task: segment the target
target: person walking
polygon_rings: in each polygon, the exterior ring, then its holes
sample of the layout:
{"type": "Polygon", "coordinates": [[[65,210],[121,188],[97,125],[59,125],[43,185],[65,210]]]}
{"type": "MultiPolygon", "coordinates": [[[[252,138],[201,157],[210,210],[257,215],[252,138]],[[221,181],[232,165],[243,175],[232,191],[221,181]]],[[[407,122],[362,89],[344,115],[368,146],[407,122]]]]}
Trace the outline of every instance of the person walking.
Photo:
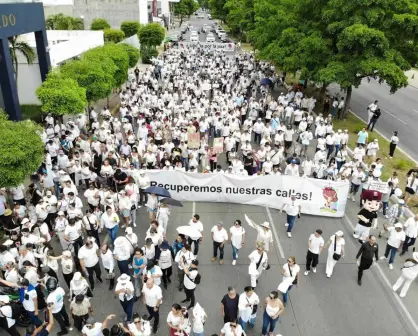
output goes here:
{"type": "Polygon", "coordinates": [[[83,270],[84,274],[88,275],[91,290],[94,290],[95,284],[93,275],[95,274],[96,277],[99,282],[102,283],[100,264],[99,262],[100,250],[95,242],[93,237],[89,237],[86,241],[85,245],[81,247],[78,253],[78,258],[80,262],[81,269],[83,270]]]}
{"type": "Polygon", "coordinates": [[[259,298],[257,294],[254,291],[253,287],[248,286],[244,288],[244,292],[239,297],[238,310],[239,308],[239,319],[238,321],[241,326],[244,333],[248,324],[252,329],[255,326],[257,310],[258,310],[259,298]]]}
{"type": "Polygon", "coordinates": [[[402,251],[399,256],[402,256],[407,252],[409,247],[414,245],[415,244],[418,233],[418,214],[416,215],[411,217],[407,219],[405,223],[404,222],[405,239],[404,243],[402,247],[402,251]]]}
{"type": "Polygon", "coordinates": [[[60,287],[58,285],[58,280],[53,277],[49,277],[45,284],[45,286],[49,294],[47,298],[47,302],[48,306],[52,306],[52,312],[54,317],[58,323],[61,330],[56,334],[59,336],[66,335],[69,333],[68,329],[70,326],[69,318],[64,304],[65,291],[60,287]]]}
{"type": "Polygon", "coordinates": [[[212,235],[213,245],[213,258],[210,260],[214,263],[217,259],[217,255],[218,251],[219,248],[220,258],[219,263],[222,264],[225,262],[223,261],[224,255],[224,246],[226,241],[227,243],[228,239],[228,235],[227,231],[223,228],[223,222],[219,221],[217,225],[213,227],[211,231],[212,235]]]}
{"type": "Polygon", "coordinates": [[[153,333],[156,334],[158,330],[159,322],[159,307],[162,302],[162,292],[160,287],[155,284],[153,278],[148,278],[146,284],[142,289],[143,295],[143,302],[147,309],[149,316],[149,321],[153,320],[153,333]]]}
{"type": "Polygon", "coordinates": [[[129,263],[131,259],[130,249],[132,248],[132,245],[128,243],[126,237],[120,236],[114,240],[114,247],[113,254],[116,261],[121,274],[129,274],[130,272],[129,267],[129,263]]]}
{"type": "Polygon", "coordinates": [[[268,256],[264,249],[264,243],[260,242],[256,242],[256,249],[249,256],[250,264],[248,270],[250,276],[251,282],[251,286],[254,290],[256,287],[258,282],[258,278],[259,278],[263,271],[269,268],[268,263],[268,256]]]}
{"type": "Polygon", "coordinates": [[[396,292],[403,284],[403,286],[399,295],[401,297],[405,297],[407,293],[411,283],[415,280],[418,274],[418,252],[414,252],[412,255],[412,258],[407,258],[401,270],[401,274],[395,283],[392,288],[396,292]]]}
{"type": "Polygon", "coordinates": [[[183,303],[190,302],[189,306],[187,307],[187,311],[195,306],[195,296],[194,292],[198,284],[200,284],[201,276],[198,270],[199,260],[193,260],[190,265],[190,268],[185,264],[183,269],[184,273],[184,281],[183,283],[185,291],[186,297],[182,302],[183,303]]]}
{"type": "Polygon", "coordinates": [[[162,272],[162,277],[164,288],[167,289],[168,287],[168,283],[171,283],[172,267],[173,260],[172,255],[169,244],[165,241],[160,245],[160,250],[161,250],[158,261],[158,264],[162,272]]]}
{"type": "Polygon", "coordinates": [[[236,320],[238,317],[238,312],[239,296],[236,292],[235,288],[231,286],[229,287],[228,288],[228,292],[224,296],[221,301],[221,315],[223,316],[224,322],[225,323],[233,321],[231,320],[236,320]]]}
{"type": "Polygon", "coordinates": [[[20,333],[18,331],[16,327],[16,320],[13,316],[13,312],[12,307],[10,304],[10,299],[8,295],[0,295],[0,328],[2,328],[11,336],[20,336],[20,333]]]}
{"type": "Polygon", "coordinates": [[[381,111],[380,108],[376,108],[376,109],[373,113],[368,124],[366,129],[369,130],[370,127],[370,130],[372,133],[375,126],[377,121],[381,115],[381,111]]]}
{"type": "Polygon", "coordinates": [[[286,265],[284,264],[281,272],[283,276],[282,282],[277,289],[282,293],[283,303],[285,307],[288,300],[288,295],[293,286],[294,285],[298,286],[299,280],[300,266],[296,262],[296,257],[292,256],[288,258],[286,265]]]}
{"type": "MultiPolygon", "coordinates": [[[[200,216],[197,214],[196,213],[190,221],[189,221],[188,225],[192,227],[197,229],[203,236],[203,225],[201,221],[200,220],[200,216]]],[[[199,248],[199,244],[201,244],[203,239],[202,238],[193,239],[190,237],[188,237],[188,243],[191,247],[192,243],[194,244],[194,249],[193,253],[196,257],[198,254],[199,248]]]]}
{"type": "Polygon", "coordinates": [[[368,241],[362,244],[356,256],[356,260],[358,265],[358,279],[357,281],[359,286],[361,286],[362,282],[363,271],[369,269],[373,262],[378,260],[378,245],[376,242],[376,237],[370,234],[368,241]]]}
{"type": "Polygon", "coordinates": [[[384,255],[380,257],[381,261],[389,258],[389,269],[393,269],[393,265],[397,252],[402,250],[402,246],[405,240],[406,235],[403,229],[403,225],[400,223],[396,223],[393,227],[388,227],[386,223],[383,227],[385,231],[389,232],[389,235],[384,255]]]}
{"type": "Polygon", "coordinates": [[[394,155],[395,150],[399,142],[398,133],[397,131],[394,131],[392,136],[390,140],[389,149],[389,159],[392,159],[394,155]]]}
{"type": "Polygon", "coordinates": [[[138,248],[138,247],[134,249],[134,254],[132,262],[133,274],[133,280],[135,291],[135,296],[134,300],[137,301],[137,300],[141,295],[143,280],[142,274],[144,269],[147,265],[147,260],[142,250],[142,249],[138,248]]]}
{"type": "Polygon", "coordinates": [[[126,315],[125,321],[130,323],[132,319],[134,299],[133,300],[134,294],[134,287],[131,281],[129,275],[125,274],[121,274],[117,281],[115,289],[115,294],[118,295],[121,305],[126,315]]]}
{"type": "Polygon", "coordinates": [[[70,313],[73,319],[74,323],[74,327],[80,332],[82,331],[84,325],[89,317],[89,314],[93,314],[93,308],[90,301],[88,297],[87,297],[82,294],[78,294],[80,295],[75,296],[73,300],[71,301],[70,306],[70,313]]]}
{"type": "Polygon", "coordinates": [[[245,334],[241,325],[237,323],[237,319],[233,320],[233,321],[225,323],[222,329],[221,330],[220,336],[240,336],[245,335],[245,334]]]}
{"type": "Polygon", "coordinates": [[[175,257],[175,262],[177,262],[178,266],[177,274],[179,285],[178,289],[181,291],[183,290],[184,286],[183,287],[184,281],[184,270],[185,266],[190,267],[191,263],[195,258],[194,254],[189,250],[191,249],[189,245],[185,244],[186,245],[183,245],[180,251],[178,251],[175,257]]]}
{"type": "Polygon", "coordinates": [[[114,287],[115,277],[114,271],[115,265],[114,257],[112,252],[107,244],[103,244],[105,245],[102,245],[100,255],[103,266],[107,273],[107,278],[109,281],[109,286],[108,291],[112,291],[114,287]]]}
{"type": "Polygon", "coordinates": [[[300,201],[296,199],[296,194],[292,194],[289,200],[286,200],[283,205],[280,211],[280,213],[282,213],[284,209],[287,215],[287,217],[285,227],[287,227],[287,234],[290,239],[292,237],[291,232],[295,223],[296,217],[300,218],[301,212],[301,206],[300,201]]]}
{"type": "Polygon", "coordinates": [[[280,314],[284,312],[284,306],[280,299],[278,298],[279,294],[277,291],[271,291],[269,296],[265,298],[264,303],[263,323],[262,330],[262,336],[267,336],[267,329],[269,329],[269,336],[272,336],[275,329],[276,323],[278,322],[280,314]]]}
{"type": "Polygon", "coordinates": [[[325,243],[323,238],[322,237],[322,231],[321,229],[317,229],[314,233],[310,235],[308,242],[308,250],[306,258],[306,269],[304,273],[304,275],[308,275],[312,265],[312,269],[313,273],[316,273],[316,267],[318,263],[319,257],[319,255],[322,251],[325,243]]]}
{"type": "Polygon", "coordinates": [[[328,252],[326,266],[326,275],[329,279],[333,272],[334,267],[339,259],[344,257],[344,253],[345,241],[343,232],[340,230],[330,237],[324,248],[328,248],[328,252]]]}
{"type": "Polygon", "coordinates": [[[235,220],[234,224],[235,225],[230,228],[229,233],[229,238],[228,243],[231,244],[233,253],[233,260],[232,265],[236,265],[236,262],[238,258],[238,251],[244,246],[245,242],[245,230],[242,226],[240,220],[235,220]]]}
{"type": "Polygon", "coordinates": [[[106,228],[113,245],[117,235],[119,227],[119,221],[120,221],[119,217],[116,212],[114,212],[110,206],[107,206],[105,211],[102,215],[100,219],[101,227],[101,229],[106,228]]]}

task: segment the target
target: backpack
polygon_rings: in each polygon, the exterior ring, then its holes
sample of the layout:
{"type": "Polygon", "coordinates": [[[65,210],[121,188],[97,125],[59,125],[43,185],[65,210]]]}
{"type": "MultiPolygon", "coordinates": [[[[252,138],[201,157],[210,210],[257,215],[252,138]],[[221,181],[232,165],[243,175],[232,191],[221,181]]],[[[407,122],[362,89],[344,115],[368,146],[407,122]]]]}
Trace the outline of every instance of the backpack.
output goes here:
{"type": "Polygon", "coordinates": [[[201,277],[200,273],[198,273],[195,278],[194,281],[195,284],[200,284],[201,280],[201,277]]]}
{"type": "Polygon", "coordinates": [[[17,320],[19,317],[21,313],[21,306],[19,304],[15,303],[11,303],[10,306],[12,310],[12,319],[17,320]]]}

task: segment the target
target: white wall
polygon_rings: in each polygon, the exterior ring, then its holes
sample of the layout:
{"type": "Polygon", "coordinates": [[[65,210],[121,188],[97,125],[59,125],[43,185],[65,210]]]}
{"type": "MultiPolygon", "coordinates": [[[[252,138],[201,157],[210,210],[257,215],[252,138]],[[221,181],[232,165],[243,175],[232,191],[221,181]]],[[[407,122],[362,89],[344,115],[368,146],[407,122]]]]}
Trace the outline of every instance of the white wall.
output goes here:
{"type": "Polygon", "coordinates": [[[27,64],[25,59],[22,55],[18,54],[18,76],[17,81],[18,95],[20,104],[41,104],[36,95],[36,90],[42,83],[39,66],[38,59],[36,58],[33,64],[27,64]]]}

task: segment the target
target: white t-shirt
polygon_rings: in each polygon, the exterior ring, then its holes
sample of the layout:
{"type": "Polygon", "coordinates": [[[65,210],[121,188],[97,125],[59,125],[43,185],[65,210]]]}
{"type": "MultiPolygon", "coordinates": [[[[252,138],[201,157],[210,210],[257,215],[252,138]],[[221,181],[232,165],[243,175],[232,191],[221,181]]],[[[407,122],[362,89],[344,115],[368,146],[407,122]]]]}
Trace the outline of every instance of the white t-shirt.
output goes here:
{"type": "Polygon", "coordinates": [[[121,293],[118,295],[121,302],[122,300],[123,302],[126,297],[126,300],[130,300],[133,298],[134,292],[134,287],[132,282],[130,281],[123,282],[118,281],[115,288],[115,292],[121,290],[121,289],[125,289],[129,292],[121,293]]]}
{"type": "Polygon", "coordinates": [[[411,238],[416,238],[418,234],[418,221],[415,220],[415,217],[411,217],[404,223],[405,229],[405,235],[411,238]]]}
{"type": "Polygon", "coordinates": [[[12,309],[10,305],[6,305],[1,307],[0,308],[0,317],[6,317],[7,322],[7,326],[10,328],[11,327],[16,323],[15,319],[12,319],[12,309]]]}
{"type": "Polygon", "coordinates": [[[292,282],[296,277],[300,270],[300,269],[299,265],[295,264],[293,265],[293,269],[291,266],[289,269],[289,264],[287,263],[283,265],[283,281],[290,280],[291,278],[292,282]]]}
{"type": "Polygon", "coordinates": [[[193,270],[189,271],[189,274],[185,274],[184,277],[184,287],[190,290],[195,289],[197,285],[194,283],[194,279],[195,279],[198,273],[198,270],[193,270]]]}
{"type": "Polygon", "coordinates": [[[232,329],[230,325],[230,322],[229,322],[225,324],[221,330],[221,333],[225,334],[223,335],[226,336],[241,336],[243,332],[241,325],[237,323],[236,326],[236,328],[232,329]]]}
{"type": "Polygon", "coordinates": [[[97,254],[99,248],[97,244],[93,243],[93,247],[92,248],[88,248],[84,245],[81,247],[78,253],[78,258],[83,260],[84,262],[85,267],[92,267],[96,265],[99,261],[99,258],[97,254]]]}
{"type": "Polygon", "coordinates": [[[219,230],[217,225],[215,225],[211,230],[211,231],[213,234],[213,240],[216,242],[221,243],[228,240],[228,235],[226,230],[222,227],[221,230],[219,230]]]}
{"type": "Polygon", "coordinates": [[[152,288],[148,288],[145,284],[142,290],[142,291],[145,297],[145,302],[147,306],[154,307],[157,305],[157,301],[161,299],[162,299],[162,291],[160,287],[158,285],[154,284],[152,288]]]}
{"type": "Polygon", "coordinates": [[[143,271],[147,276],[149,278],[150,278],[154,275],[160,275],[160,277],[157,277],[153,278],[154,280],[155,285],[160,286],[161,284],[161,278],[163,274],[161,269],[159,266],[155,265],[151,270],[147,270],[147,267],[145,267],[143,271]]]}
{"type": "Polygon", "coordinates": [[[341,254],[342,252],[342,246],[346,245],[345,244],[345,239],[341,237],[339,240],[337,240],[335,251],[334,250],[334,241],[336,236],[334,235],[330,237],[331,243],[328,249],[328,253],[332,253],[341,254]]]}
{"type": "Polygon", "coordinates": [[[230,228],[231,240],[232,245],[238,249],[242,248],[243,234],[245,234],[245,229],[240,226],[241,227],[239,227],[234,226],[230,228]]]}
{"type": "Polygon", "coordinates": [[[132,332],[133,336],[149,336],[151,333],[151,327],[149,322],[148,321],[144,321],[141,325],[141,329],[139,330],[136,325],[135,323],[128,324],[128,330],[132,332]]]}
{"type": "Polygon", "coordinates": [[[203,232],[203,225],[200,220],[196,222],[193,222],[193,220],[190,220],[188,224],[196,229],[200,232],[203,232]]]}
{"type": "Polygon", "coordinates": [[[47,299],[47,303],[53,303],[52,312],[52,313],[56,313],[60,312],[63,306],[64,302],[65,292],[61,287],[57,287],[57,289],[48,295],[47,299]]]}
{"type": "Polygon", "coordinates": [[[294,216],[298,215],[299,211],[300,201],[296,199],[293,202],[291,199],[287,199],[286,202],[285,210],[286,214],[290,216],[294,216]]]}
{"type": "Polygon", "coordinates": [[[86,326],[83,327],[82,332],[84,335],[89,336],[102,336],[102,323],[100,323],[96,322],[91,329],[86,326]]]}
{"type": "Polygon", "coordinates": [[[315,254],[319,254],[320,248],[322,248],[324,245],[324,239],[320,236],[321,237],[316,237],[315,234],[311,234],[309,238],[310,243],[311,247],[310,246],[309,251],[315,254]]]}
{"type": "Polygon", "coordinates": [[[395,229],[395,227],[389,227],[388,230],[389,233],[388,244],[389,245],[393,247],[398,248],[400,247],[401,242],[405,241],[405,232],[403,231],[397,232],[395,229]]]}
{"type": "Polygon", "coordinates": [[[177,327],[181,324],[182,316],[175,316],[172,311],[170,311],[167,317],[167,323],[170,323],[174,326],[172,327],[177,327]]]}
{"type": "Polygon", "coordinates": [[[37,298],[37,293],[35,289],[33,289],[29,291],[26,289],[25,288],[24,293],[25,297],[23,301],[23,305],[24,309],[30,312],[35,312],[34,299],[37,298]],[[26,298],[26,294],[28,295],[27,300],[26,298]]]}

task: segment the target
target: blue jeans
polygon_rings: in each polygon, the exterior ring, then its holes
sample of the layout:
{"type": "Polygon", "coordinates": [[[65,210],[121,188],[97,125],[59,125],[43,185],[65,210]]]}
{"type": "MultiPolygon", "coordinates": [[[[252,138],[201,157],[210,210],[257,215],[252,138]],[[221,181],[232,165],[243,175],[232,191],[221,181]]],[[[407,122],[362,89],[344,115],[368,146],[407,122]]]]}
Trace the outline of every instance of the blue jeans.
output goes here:
{"type": "Polygon", "coordinates": [[[182,164],[185,169],[189,168],[188,167],[188,158],[186,157],[187,158],[182,157],[181,161],[182,159],[182,164]]]}
{"type": "Polygon", "coordinates": [[[192,332],[192,336],[204,336],[204,332],[200,333],[192,332]]]}
{"type": "Polygon", "coordinates": [[[114,243],[114,242],[117,237],[119,226],[117,225],[110,229],[107,229],[108,234],[111,239],[113,245],[114,243]]]}
{"type": "Polygon", "coordinates": [[[221,130],[219,129],[215,129],[215,135],[216,139],[217,137],[221,137],[221,130]]]}
{"type": "Polygon", "coordinates": [[[127,322],[129,322],[132,320],[133,308],[134,303],[134,299],[132,298],[131,300],[127,301],[121,301],[120,299],[120,302],[126,315],[127,315],[127,322]]]}
{"type": "Polygon", "coordinates": [[[382,205],[383,215],[386,215],[386,213],[388,206],[389,202],[382,202],[382,205]]]}
{"type": "Polygon", "coordinates": [[[38,327],[42,325],[42,321],[40,320],[38,316],[35,316],[34,311],[27,311],[28,316],[31,318],[31,322],[37,326],[35,327],[38,327]]]}
{"type": "Polygon", "coordinates": [[[388,244],[387,243],[384,255],[387,259],[389,255],[389,265],[394,263],[394,260],[398,250],[398,248],[392,246],[388,244]],[[389,254],[389,252],[390,253],[390,257],[389,254]]]}
{"type": "Polygon", "coordinates": [[[231,243],[232,248],[233,260],[237,260],[238,256],[238,249],[232,244],[231,243]]]}
{"type": "Polygon", "coordinates": [[[244,322],[240,317],[238,321],[238,322],[242,328],[242,329],[245,333],[247,325],[247,324],[251,327],[249,328],[254,328],[256,320],[255,318],[250,318],[248,322],[244,322]]]}
{"type": "Polygon", "coordinates": [[[288,289],[287,292],[282,294],[283,302],[285,304],[287,303],[288,299],[288,295],[290,291],[293,286],[292,284],[288,289]]]}
{"type": "Polygon", "coordinates": [[[274,331],[277,321],[278,323],[279,317],[278,317],[275,319],[268,315],[266,311],[264,311],[263,318],[262,335],[266,335],[268,327],[269,327],[269,332],[271,333],[274,331]]]}
{"type": "Polygon", "coordinates": [[[293,216],[287,215],[287,223],[289,224],[287,228],[287,232],[291,232],[292,229],[294,225],[296,218],[296,216],[293,216]]]}

